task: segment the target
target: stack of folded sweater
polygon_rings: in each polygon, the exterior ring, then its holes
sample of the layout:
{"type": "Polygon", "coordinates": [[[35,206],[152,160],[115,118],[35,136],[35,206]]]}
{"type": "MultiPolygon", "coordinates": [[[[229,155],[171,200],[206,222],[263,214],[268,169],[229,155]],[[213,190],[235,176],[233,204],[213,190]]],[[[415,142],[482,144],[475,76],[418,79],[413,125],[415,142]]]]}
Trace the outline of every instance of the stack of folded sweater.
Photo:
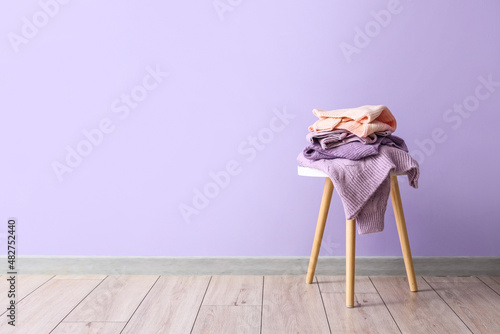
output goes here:
{"type": "Polygon", "coordinates": [[[306,137],[310,144],[299,155],[297,159],[300,165],[321,170],[330,177],[342,200],[347,219],[357,219],[358,233],[363,234],[382,231],[384,227],[384,216],[390,191],[390,176],[391,172],[408,175],[410,185],[416,189],[418,185],[419,169],[418,163],[410,156],[404,140],[391,134],[396,130],[396,120],[388,108],[382,105],[368,105],[357,108],[342,109],[329,111],[314,109],[313,113],[320,119],[309,127],[309,133],[306,137]]]}

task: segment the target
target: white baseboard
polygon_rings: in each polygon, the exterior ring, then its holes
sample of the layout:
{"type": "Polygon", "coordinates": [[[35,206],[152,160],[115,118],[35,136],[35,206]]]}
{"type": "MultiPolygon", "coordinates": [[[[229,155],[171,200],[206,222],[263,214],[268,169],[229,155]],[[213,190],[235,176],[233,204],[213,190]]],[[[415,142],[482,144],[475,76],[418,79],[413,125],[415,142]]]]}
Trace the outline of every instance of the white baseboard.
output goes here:
{"type": "MultiPolygon", "coordinates": [[[[175,257],[153,256],[17,256],[17,274],[22,275],[166,275],[306,275],[309,257],[175,257]]],[[[500,257],[414,257],[414,264],[416,275],[423,276],[473,276],[478,275],[500,276],[500,257]]],[[[367,276],[405,276],[405,269],[402,257],[356,257],[356,275],[367,276]]],[[[316,275],[345,275],[345,257],[319,257],[316,275]]],[[[7,274],[7,260],[5,254],[0,261],[5,264],[4,269],[0,274],[7,274]]]]}

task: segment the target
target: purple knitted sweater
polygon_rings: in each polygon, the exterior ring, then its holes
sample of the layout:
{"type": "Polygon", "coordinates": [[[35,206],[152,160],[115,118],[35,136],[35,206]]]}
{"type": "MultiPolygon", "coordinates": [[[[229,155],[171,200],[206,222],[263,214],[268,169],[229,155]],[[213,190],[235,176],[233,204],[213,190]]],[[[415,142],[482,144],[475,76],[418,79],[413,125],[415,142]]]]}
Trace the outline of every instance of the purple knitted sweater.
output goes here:
{"type": "Polygon", "coordinates": [[[311,160],[343,158],[351,160],[359,160],[366,157],[377,154],[381,145],[386,145],[398,148],[408,152],[407,147],[403,139],[394,135],[389,135],[384,137],[379,136],[374,143],[369,144],[365,144],[359,141],[354,141],[328,149],[324,149],[320,144],[314,143],[306,147],[303,152],[305,158],[311,160]]]}
{"type": "Polygon", "coordinates": [[[308,160],[301,152],[297,159],[300,165],[321,170],[329,176],[343,202],[346,219],[356,219],[359,234],[364,234],[383,231],[384,225],[384,216],[390,191],[390,175],[391,171],[399,174],[404,173],[408,175],[409,184],[414,188],[418,187],[419,168],[418,164],[407,152],[391,146],[381,145],[378,154],[355,161],[340,158],[336,159],[323,159],[315,161],[308,160]]]}
{"type": "Polygon", "coordinates": [[[352,142],[360,142],[364,144],[372,144],[376,142],[379,137],[387,136],[391,134],[391,131],[381,131],[373,133],[365,137],[360,137],[354,134],[347,130],[336,129],[331,131],[321,132],[309,132],[306,136],[306,140],[312,144],[316,143],[320,144],[323,149],[329,149],[346,144],[352,142]]]}

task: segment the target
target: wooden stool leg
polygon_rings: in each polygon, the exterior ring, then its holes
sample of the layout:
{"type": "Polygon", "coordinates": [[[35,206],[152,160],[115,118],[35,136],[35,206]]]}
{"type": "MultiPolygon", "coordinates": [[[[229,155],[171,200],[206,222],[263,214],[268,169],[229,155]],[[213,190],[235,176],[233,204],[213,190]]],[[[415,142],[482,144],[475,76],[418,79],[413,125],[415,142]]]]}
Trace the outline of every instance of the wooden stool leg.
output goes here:
{"type": "Polygon", "coordinates": [[[333,191],[334,187],[332,182],[330,178],[326,178],[320,209],[317,224],[309,265],[306,280],[308,284],[312,283],[319,254],[324,231],[325,226],[328,214],[333,191]]]}
{"type": "Polygon", "coordinates": [[[413,291],[418,291],[418,289],[414,271],[413,263],[407,231],[400,194],[397,176],[391,176],[391,199],[393,207],[398,230],[404,261],[409,284],[410,290],[413,291]]]}
{"type": "Polygon", "coordinates": [[[354,288],[355,266],[355,247],[356,225],[356,220],[347,220],[346,223],[346,306],[350,308],[354,307],[354,288]]]}

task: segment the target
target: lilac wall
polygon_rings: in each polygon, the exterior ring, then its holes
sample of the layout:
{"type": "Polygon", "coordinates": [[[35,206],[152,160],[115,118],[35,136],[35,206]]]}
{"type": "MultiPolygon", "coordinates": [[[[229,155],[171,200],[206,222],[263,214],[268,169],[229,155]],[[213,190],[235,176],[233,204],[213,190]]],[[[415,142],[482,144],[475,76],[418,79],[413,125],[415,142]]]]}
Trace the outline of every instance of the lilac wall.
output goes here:
{"type": "MultiPolygon", "coordinates": [[[[388,104],[400,123],[396,134],[404,138],[421,165],[420,189],[413,190],[402,177],[400,183],[413,253],[419,256],[481,256],[500,255],[498,130],[500,97],[500,4],[495,1],[363,1],[245,1],[235,0],[123,2],[35,0],[0,4],[1,134],[1,251],[5,254],[6,219],[11,216],[18,218],[19,253],[34,255],[300,256],[309,255],[324,180],[296,176],[295,158],[304,145],[307,128],[315,119],[311,112],[313,108],[331,109],[369,104],[388,104]],[[207,192],[210,198],[203,200],[196,192],[207,192]],[[219,186],[211,182],[214,174],[219,176],[219,186]]],[[[385,232],[358,237],[357,255],[401,255],[392,210],[387,210],[385,232]]],[[[335,194],[321,255],[343,255],[345,230],[340,199],[335,194]]]]}

